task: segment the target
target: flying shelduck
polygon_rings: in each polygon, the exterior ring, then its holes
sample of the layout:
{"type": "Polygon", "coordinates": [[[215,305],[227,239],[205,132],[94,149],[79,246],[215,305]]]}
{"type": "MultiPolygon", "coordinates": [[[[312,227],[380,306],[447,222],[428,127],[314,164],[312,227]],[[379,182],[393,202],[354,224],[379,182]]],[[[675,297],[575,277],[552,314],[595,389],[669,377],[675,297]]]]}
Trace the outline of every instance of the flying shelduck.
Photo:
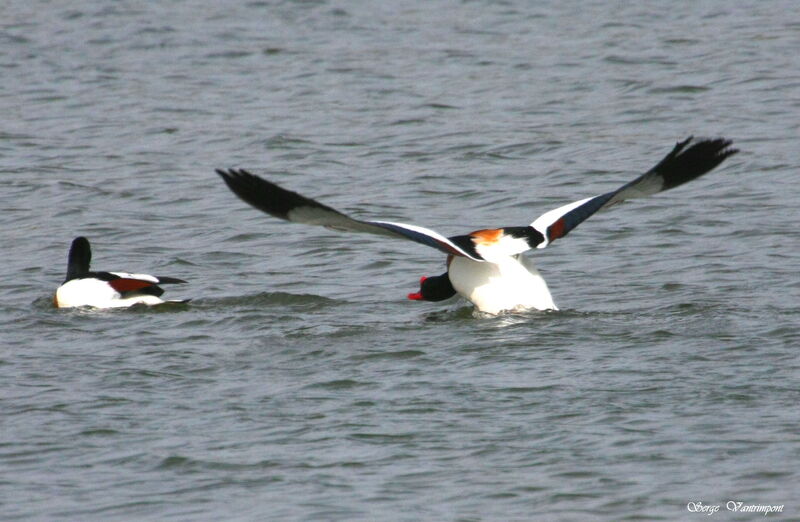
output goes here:
{"type": "Polygon", "coordinates": [[[447,270],[443,275],[421,278],[419,291],[408,295],[413,300],[441,301],[459,294],[472,302],[479,311],[494,314],[508,310],[522,309],[557,310],[546,283],[531,261],[520,255],[529,249],[546,247],[556,240],[563,237],[593,214],[629,199],[644,197],[682,185],[707,173],[738,151],[731,147],[731,141],[723,138],[693,141],[691,137],[675,145],[672,151],[650,170],[614,191],[573,202],[542,214],[529,225],[483,229],[463,235],[446,237],[430,229],[410,224],[355,219],[314,200],[288,190],[241,169],[216,170],[231,190],[246,203],[275,217],[292,222],[321,226],[340,231],[369,233],[410,240],[439,250],[447,255],[447,270]]]}

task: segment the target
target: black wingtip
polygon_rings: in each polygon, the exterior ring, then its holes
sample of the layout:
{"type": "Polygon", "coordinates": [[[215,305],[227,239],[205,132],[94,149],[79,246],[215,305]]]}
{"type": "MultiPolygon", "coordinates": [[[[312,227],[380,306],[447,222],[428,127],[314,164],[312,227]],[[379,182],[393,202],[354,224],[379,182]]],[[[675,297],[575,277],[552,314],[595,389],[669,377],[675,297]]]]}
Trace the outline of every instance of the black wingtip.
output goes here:
{"type": "Polygon", "coordinates": [[[215,169],[215,171],[223,180],[229,188],[235,194],[241,199],[248,203],[252,204],[253,195],[260,179],[258,177],[243,169],[215,169]]]}
{"type": "Polygon", "coordinates": [[[222,169],[216,168],[215,172],[227,181],[228,179],[232,179],[240,177],[254,177],[254,175],[244,169],[222,169]]]}
{"type": "Polygon", "coordinates": [[[220,175],[230,190],[243,201],[269,214],[284,220],[288,219],[287,214],[295,206],[286,203],[286,198],[281,196],[287,193],[292,194],[276,185],[248,172],[244,169],[215,169],[216,174],[220,175]]]}
{"type": "Polygon", "coordinates": [[[292,210],[302,207],[322,209],[332,213],[339,214],[339,212],[318,202],[294,192],[285,189],[273,183],[251,173],[244,169],[215,169],[216,173],[221,176],[230,190],[245,202],[256,208],[277,218],[290,221],[289,214],[292,210]]]}
{"type": "Polygon", "coordinates": [[[674,148],[654,169],[664,180],[663,190],[670,189],[697,178],[711,171],[726,159],[740,151],[731,147],[732,141],[726,138],[704,139],[693,142],[694,138],[691,136],[685,140],[677,143],[674,148]]]}
{"type": "Polygon", "coordinates": [[[156,276],[158,280],[158,284],[183,284],[187,283],[187,281],[177,278],[172,277],[168,277],[156,276]]]}

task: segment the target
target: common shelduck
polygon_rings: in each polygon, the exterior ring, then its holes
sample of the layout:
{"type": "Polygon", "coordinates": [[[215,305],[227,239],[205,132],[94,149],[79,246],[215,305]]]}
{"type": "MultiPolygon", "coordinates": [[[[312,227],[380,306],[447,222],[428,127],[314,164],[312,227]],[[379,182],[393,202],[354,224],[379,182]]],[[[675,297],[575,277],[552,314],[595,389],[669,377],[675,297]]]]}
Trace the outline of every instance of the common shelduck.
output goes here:
{"type": "Polygon", "coordinates": [[[69,253],[67,272],[64,283],[57,289],[54,298],[55,306],[61,308],[79,307],[112,308],[128,307],[137,304],[154,305],[167,302],[182,303],[189,300],[175,300],[165,301],[159,298],[165,292],[158,284],[186,283],[186,281],[170,277],[157,277],[146,274],[134,274],[122,272],[89,272],[91,257],[90,242],[84,237],[78,237],[73,240],[69,253]]]}
{"type": "Polygon", "coordinates": [[[324,226],[334,230],[370,233],[411,240],[437,249],[447,254],[447,271],[442,275],[420,279],[420,291],[407,296],[413,300],[441,301],[459,294],[472,302],[479,311],[494,314],[508,310],[534,308],[540,310],[557,310],[545,281],[530,261],[519,255],[532,248],[543,248],[565,235],[594,213],[628,199],[643,197],[679,186],[712,170],[728,157],[738,152],[727,139],[706,139],[693,142],[690,137],[676,145],[657,165],[636,179],[611,192],[577,201],[544,213],[529,225],[478,230],[465,235],[446,237],[432,230],[413,225],[392,222],[357,220],[316,201],[280,187],[242,169],[216,170],[231,190],[245,202],[275,217],[293,222],[324,226]]]}

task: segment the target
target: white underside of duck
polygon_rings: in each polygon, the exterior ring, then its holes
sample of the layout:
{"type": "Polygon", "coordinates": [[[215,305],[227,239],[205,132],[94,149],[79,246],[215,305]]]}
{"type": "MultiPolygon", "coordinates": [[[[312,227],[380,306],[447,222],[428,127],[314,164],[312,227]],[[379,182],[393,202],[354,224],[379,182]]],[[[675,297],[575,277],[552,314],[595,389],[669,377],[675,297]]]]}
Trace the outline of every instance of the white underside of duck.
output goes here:
{"type": "Polygon", "coordinates": [[[153,295],[144,294],[125,297],[115,290],[105,281],[93,278],[75,279],[66,282],[57,289],[55,297],[55,305],[60,308],[85,307],[106,308],[120,308],[129,307],[137,304],[152,305],[161,304],[165,301],[153,295]]]}
{"type": "Polygon", "coordinates": [[[496,262],[479,262],[460,256],[454,256],[449,266],[449,277],[452,285],[459,294],[472,302],[480,312],[495,314],[506,311],[529,309],[546,310],[558,310],[553,300],[546,282],[530,260],[521,256],[517,256],[495,259],[496,262]]]}

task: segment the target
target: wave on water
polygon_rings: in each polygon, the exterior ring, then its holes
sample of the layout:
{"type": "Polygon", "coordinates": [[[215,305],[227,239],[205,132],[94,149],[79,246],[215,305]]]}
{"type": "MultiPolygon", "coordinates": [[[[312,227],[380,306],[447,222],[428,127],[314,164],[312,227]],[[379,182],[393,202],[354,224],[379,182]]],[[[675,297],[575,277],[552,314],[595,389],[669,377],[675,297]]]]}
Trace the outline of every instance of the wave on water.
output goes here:
{"type": "Polygon", "coordinates": [[[251,306],[266,307],[272,307],[276,306],[309,309],[319,309],[341,304],[343,301],[313,294],[296,294],[284,292],[260,292],[260,293],[238,296],[229,296],[217,298],[200,298],[192,302],[202,308],[220,307],[247,307],[251,306]]]}

